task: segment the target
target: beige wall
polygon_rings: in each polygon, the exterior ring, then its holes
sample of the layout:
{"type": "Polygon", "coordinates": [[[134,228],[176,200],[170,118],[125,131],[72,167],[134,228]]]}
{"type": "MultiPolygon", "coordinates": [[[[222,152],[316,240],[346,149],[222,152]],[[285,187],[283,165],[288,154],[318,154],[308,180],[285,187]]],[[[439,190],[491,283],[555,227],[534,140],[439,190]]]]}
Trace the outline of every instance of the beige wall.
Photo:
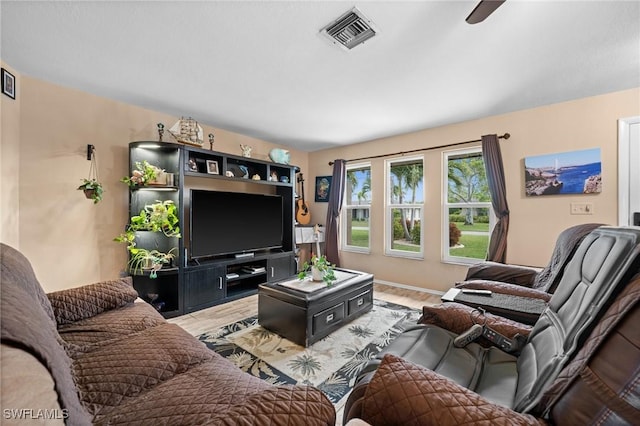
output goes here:
{"type": "MultiPolygon", "coordinates": [[[[114,277],[120,273],[126,260],[125,249],[111,240],[126,225],[128,195],[126,186],[117,181],[127,173],[128,141],[157,139],[156,123],[161,122],[170,127],[178,118],[25,77],[16,72],[19,98],[15,101],[2,95],[1,193],[2,205],[1,240],[20,248],[30,259],[47,292],[114,277]],[[95,206],[75,189],[88,174],[90,164],[86,159],[86,144],[95,144],[100,176],[106,190],[104,201],[95,206]]],[[[593,221],[614,224],[617,219],[617,118],[640,115],[640,89],[625,91],[522,111],[309,154],[291,149],[292,163],[300,166],[306,177],[306,197],[311,209],[313,223],[325,223],[326,203],[314,203],[312,186],[316,176],[332,174],[327,162],[336,158],[352,158],[414,149],[479,138],[482,134],[510,132],[511,139],[501,142],[511,214],[508,262],[540,266],[548,261],[557,233],[573,224],[593,221]],[[525,198],[523,188],[523,157],[588,148],[601,147],[604,187],[601,195],[525,198]],[[596,210],[594,216],[573,216],[569,214],[570,202],[592,201],[596,210]]],[[[442,264],[440,260],[441,218],[441,152],[428,150],[425,154],[426,176],[426,216],[435,219],[426,221],[425,234],[426,247],[424,260],[409,260],[384,256],[383,240],[382,196],[373,196],[372,254],[342,253],[343,266],[373,272],[378,280],[442,291],[466,274],[466,266],[442,264]]],[[[252,145],[254,157],[266,159],[270,149],[278,145],[204,125],[205,135],[214,131],[216,151],[240,154],[239,143],[252,145]]],[[[383,187],[383,159],[372,161],[374,190],[383,187]]]]}
{"type": "MultiPolygon", "coordinates": [[[[562,230],[574,224],[589,222],[617,224],[617,119],[640,114],[640,88],[619,92],[471,121],[345,147],[310,153],[308,179],[315,180],[315,176],[332,174],[327,162],[336,158],[350,159],[477,139],[484,134],[509,132],[512,138],[501,142],[509,206],[511,211],[508,247],[508,262],[543,267],[548,261],[557,236],[562,230]],[[602,161],[603,192],[595,195],[562,195],[539,197],[525,197],[524,191],[523,157],[592,148],[601,147],[602,161]],[[591,202],[594,206],[594,214],[590,216],[569,215],[571,202],[591,202]]],[[[341,253],[342,265],[372,272],[377,279],[408,285],[443,291],[450,287],[452,282],[463,278],[467,267],[442,263],[440,250],[442,209],[441,190],[442,184],[441,150],[425,151],[425,215],[426,219],[425,234],[425,258],[419,261],[385,256],[383,244],[384,232],[383,209],[384,159],[372,160],[372,184],[373,190],[371,232],[371,254],[341,253]]],[[[311,203],[313,222],[325,223],[326,203],[311,203]]]]}
{"type": "MultiPolygon", "coordinates": [[[[178,118],[22,76],[21,86],[20,141],[19,247],[30,260],[46,292],[72,287],[118,276],[126,262],[126,251],[122,245],[111,240],[124,229],[128,217],[128,188],[118,180],[128,173],[128,142],[140,140],[157,140],[156,123],[161,122],[170,128],[178,118]],[[88,177],[90,163],[86,158],[86,144],[95,145],[100,180],[105,188],[104,200],[96,206],[76,189],[82,178],[88,177]]],[[[207,135],[213,131],[215,138],[214,150],[240,155],[240,143],[253,146],[252,157],[266,159],[271,148],[279,146],[260,140],[202,124],[205,136],[205,148],[209,147],[207,135]]],[[[291,149],[291,163],[307,168],[307,154],[291,149]]],[[[3,168],[2,181],[9,175],[3,168]]],[[[165,131],[165,140],[173,140],[165,131]]]]}
{"type": "Polygon", "coordinates": [[[0,186],[0,241],[16,248],[20,246],[19,235],[19,159],[20,135],[21,75],[2,62],[2,67],[14,75],[16,86],[16,100],[0,93],[0,175],[1,179],[0,186]]]}

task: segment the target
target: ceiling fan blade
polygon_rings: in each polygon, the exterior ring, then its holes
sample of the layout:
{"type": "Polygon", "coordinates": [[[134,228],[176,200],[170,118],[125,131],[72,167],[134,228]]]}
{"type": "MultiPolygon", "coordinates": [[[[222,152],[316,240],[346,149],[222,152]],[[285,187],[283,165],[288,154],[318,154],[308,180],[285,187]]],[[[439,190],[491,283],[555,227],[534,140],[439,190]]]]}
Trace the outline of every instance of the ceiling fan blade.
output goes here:
{"type": "Polygon", "coordinates": [[[479,23],[483,21],[495,11],[498,7],[502,5],[506,0],[481,0],[478,4],[469,15],[466,19],[466,23],[473,24],[479,23]]]}

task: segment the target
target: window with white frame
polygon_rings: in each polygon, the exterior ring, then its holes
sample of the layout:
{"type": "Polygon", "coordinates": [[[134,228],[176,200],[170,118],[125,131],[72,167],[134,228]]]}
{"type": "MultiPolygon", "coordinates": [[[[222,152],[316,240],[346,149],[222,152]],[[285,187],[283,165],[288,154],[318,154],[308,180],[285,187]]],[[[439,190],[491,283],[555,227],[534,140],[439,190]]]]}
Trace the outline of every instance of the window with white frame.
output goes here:
{"type": "Polygon", "coordinates": [[[474,263],[486,258],[491,231],[495,222],[481,148],[477,147],[463,150],[447,151],[443,153],[444,210],[443,215],[443,261],[474,263]]]}
{"type": "Polygon", "coordinates": [[[385,228],[386,232],[385,245],[385,251],[387,255],[417,258],[422,258],[424,253],[422,228],[424,197],[424,161],[423,156],[397,158],[385,160],[385,178],[386,186],[385,209],[385,228]]]}
{"type": "Polygon", "coordinates": [[[342,210],[341,233],[342,250],[368,253],[370,250],[370,221],[372,192],[371,183],[371,168],[370,163],[360,163],[358,164],[347,164],[346,169],[346,176],[345,193],[342,210]]]}

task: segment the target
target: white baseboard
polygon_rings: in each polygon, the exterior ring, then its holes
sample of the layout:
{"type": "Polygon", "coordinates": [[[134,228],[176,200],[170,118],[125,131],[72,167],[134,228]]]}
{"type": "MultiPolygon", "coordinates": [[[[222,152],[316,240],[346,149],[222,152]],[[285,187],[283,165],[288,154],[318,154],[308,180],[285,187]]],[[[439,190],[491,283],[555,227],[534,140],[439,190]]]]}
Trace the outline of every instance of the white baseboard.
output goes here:
{"type": "Polygon", "coordinates": [[[443,296],[444,292],[412,286],[407,285],[393,282],[384,280],[376,279],[374,277],[374,283],[376,283],[393,287],[401,288],[403,289],[421,292],[439,296],[443,296]]]}

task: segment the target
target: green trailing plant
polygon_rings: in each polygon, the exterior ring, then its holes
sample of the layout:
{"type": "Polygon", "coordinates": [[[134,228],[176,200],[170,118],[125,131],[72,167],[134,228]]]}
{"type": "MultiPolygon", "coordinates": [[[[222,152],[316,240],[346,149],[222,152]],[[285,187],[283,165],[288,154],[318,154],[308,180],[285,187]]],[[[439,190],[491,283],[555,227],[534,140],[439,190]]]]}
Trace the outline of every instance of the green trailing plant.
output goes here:
{"type": "Polygon", "coordinates": [[[176,248],[172,248],[169,252],[165,253],[155,250],[149,250],[135,247],[130,250],[130,259],[128,263],[129,270],[134,273],[140,273],[148,269],[150,272],[149,278],[153,279],[157,278],[157,272],[165,265],[170,264],[175,257],[176,248]]]}
{"type": "Polygon", "coordinates": [[[120,181],[126,184],[131,188],[139,186],[146,186],[150,183],[155,181],[159,174],[165,171],[157,167],[152,165],[145,160],[144,161],[135,163],[136,169],[132,172],[132,176],[123,177],[120,181]]]}
{"type": "Polygon", "coordinates": [[[134,273],[140,272],[144,269],[151,269],[150,278],[155,278],[157,270],[161,269],[163,265],[168,264],[175,256],[175,248],[171,249],[168,253],[164,253],[157,250],[149,250],[137,247],[136,240],[136,231],[162,232],[167,237],[181,238],[177,208],[172,200],[165,201],[157,201],[152,204],[144,206],[139,215],[132,216],[126,230],[114,239],[114,241],[126,244],[128,250],[130,254],[129,269],[134,273]],[[156,265],[152,267],[143,267],[146,265],[156,265]]]}
{"type": "Polygon", "coordinates": [[[322,276],[322,280],[329,286],[333,285],[333,284],[337,279],[335,275],[334,269],[335,265],[333,265],[328,261],[324,255],[319,256],[313,255],[310,260],[304,263],[301,272],[299,272],[298,277],[300,280],[304,280],[311,274],[313,269],[317,269],[322,276]]]}
{"type": "Polygon", "coordinates": [[[95,179],[82,179],[83,183],[76,189],[83,190],[86,197],[93,200],[94,204],[96,204],[102,200],[104,191],[102,184],[95,179]]]}

